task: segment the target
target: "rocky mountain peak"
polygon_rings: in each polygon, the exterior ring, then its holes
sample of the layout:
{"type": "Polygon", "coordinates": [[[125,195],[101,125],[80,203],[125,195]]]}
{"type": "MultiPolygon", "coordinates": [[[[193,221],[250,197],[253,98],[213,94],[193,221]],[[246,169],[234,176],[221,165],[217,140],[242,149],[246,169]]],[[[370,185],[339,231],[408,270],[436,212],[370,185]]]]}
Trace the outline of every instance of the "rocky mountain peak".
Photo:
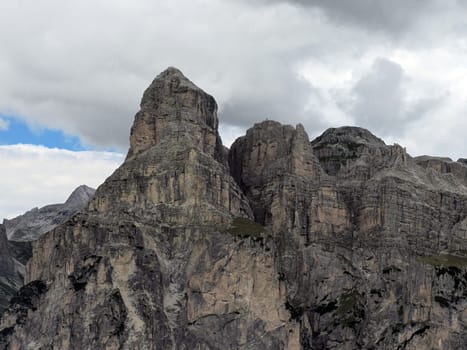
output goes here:
{"type": "Polygon", "coordinates": [[[314,155],[306,132],[301,124],[294,127],[290,125],[283,125],[278,122],[267,120],[256,124],[247,131],[246,135],[237,139],[231,147],[229,154],[229,163],[231,172],[233,176],[244,191],[249,200],[254,213],[255,219],[259,222],[267,225],[273,222],[272,217],[277,218],[291,214],[273,204],[277,194],[283,191],[284,187],[292,186],[299,187],[306,181],[313,182],[320,178],[321,170],[318,160],[314,155]]]}
{"type": "Polygon", "coordinates": [[[318,137],[312,142],[314,146],[321,144],[346,144],[365,145],[378,147],[381,146],[385,146],[384,141],[377,137],[368,130],[360,127],[344,126],[345,127],[334,128],[330,128],[325,131],[322,135],[318,137]]]}
{"type": "Polygon", "coordinates": [[[133,212],[137,209],[151,214],[153,219],[187,224],[197,222],[202,218],[205,224],[229,223],[233,216],[251,217],[251,211],[246,200],[228,171],[226,155],[218,131],[217,104],[213,97],[202,90],[184,76],[180,70],[170,67],[156,77],[143,94],[140,111],[136,114],[134,123],[131,129],[131,144],[126,161],[115,172],[98,190],[89,207],[90,210],[112,216],[119,211],[133,212]]]}
{"type": "Polygon", "coordinates": [[[467,232],[467,192],[446,184],[453,176],[453,162],[417,164],[400,145],[389,146],[364,129],[348,127],[328,130],[312,143],[301,124],[295,127],[270,121],[255,124],[245,135],[236,140],[228,154],[230,169],[224,165],[218,133],[215,100],[171,67],[157,77],[146,91],[132,129],[130,152],[125,162],[98,188],[87,209],[41,237],[34,245],[33,257],[26,267],[25,285],[11,301],[0,322],[0,349],[255,349],[288,350],[331,349],[457,349],[467,342],[466,321],[467,257],[465,252],[467,232]]]}
{"type": "Polygon", "coordinates": [[[64,204],[70,207],[78,207],[82,208],[86,204],[87,204],[94,194],[96,190],[92,188],[85,185],[81,185],[75,189],[70,195],[64,204]]]}
{"type": "Polygon", "coordinates": [[[214,98],[202,90],[184,76],[180,70],[170,67],[156,77],[144,93],[140,105],[141,109],[136,115],[130,138],[130,147],[128,158],[149,148],[163,141],[186,139],[195,147],[223,162],[223,155],[222,144],[218,132],[217,104],[214,98]]]}
{"type": "Polygon", "coordinates": [[[324,133],[312,141],[311,144],[314,153],[318,158],[323,169],[330,175],[336,175],[344,170],[347,175],[349,169],[357,166],[361,170],[365,168],[363,177],[368,178],[370,173],[384,165],[389,161],[393,161],[401,153],[402,159],[405,152],[400,146],[387,146],[384,141],[374,135],[366,129],[358,127],[345,126],[343,127],[327,129],[324,133]],[[375,168],[373,159],[382,164],[375,168]]]}
{"type": "Polygon", "coordinates": [[[239,184],[244,187],[260,185],[264,180],[290,173],[295,173],[296,175],[313,176],[318,172],[317,166],[317,161],[313,154],[307,134],[302,125],[298,124],[296,128],[290,125],[283,125],[277,121],[266,120],[262,122],[257,123],[247,131],[246,135],[237,139],[233,144],[230,150],[229,157],[229,162],[232,174],[239,184]]]}

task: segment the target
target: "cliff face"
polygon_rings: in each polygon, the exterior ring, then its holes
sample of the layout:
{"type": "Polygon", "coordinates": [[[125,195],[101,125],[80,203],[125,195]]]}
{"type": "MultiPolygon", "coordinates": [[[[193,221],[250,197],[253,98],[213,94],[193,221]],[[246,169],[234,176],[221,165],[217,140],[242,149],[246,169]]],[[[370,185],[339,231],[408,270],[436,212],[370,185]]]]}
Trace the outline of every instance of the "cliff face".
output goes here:
{"type": "Polygon", "coordinates": [[[15,258],[6,236],[5,227],[0,224],[0,315],[7,306],[10,299],[22,285],[24,272],[24,266],[17,260],[15,258]]]}
{"type": "MultiPolygon", "coordinates": [[[[271,164],[282,158],[276,149],[263,146],[274,142],[284,127],[274,123],[275,133],[270,130],[272,123],[266,122],[255,126],[233,144],[231,152],[231,166],[241,166],[233,172],[243,185],[253,207],[259,206],[262,211],[257,219],[265,217],[275,239],[277,271],[285,282],[287,304],[292,316],[300,325],[301,348],[384,349],[461,348],[466,340],[466,240],[467,191],[459,176],[446,176],[446,172],[421,168],[399,145],[389,146],[364,129],[347,127],[328,130],[311,143],[312,150],[307,152],[309,160],[302,160],[302,169],[295,169],[282,160],[280,170],[268,169],[258,182],[251,175],[261,172],[263,158],[271,164]],[[323,171],[305,169],[315,158],[323,171]],[[263,156],[257,157],[259,147],[263,147],[263,156]]],[[[290,142],[281,149],[286,152],[297,148],[290,142]]],[[[302,149],[306,149],[307,139],[303,138],[302,149]]]]}
{"type": "Polygon", "coordinates": [[[10,220],[6,219],[0,227],[0,316],[10,300],[23,284],[25,265],[32,256],[32,241],[37,240],[40,236],[56,227],[69,219],[85,206],[93,195],[95,190],[87,186],[83,185],[75,189],[71,194],[65,203],[49,205],[41,208],[36,208],[29,211],[24,214],[10,220]]]}
{"type": "Polygon", "coordinates": [[[311,143],[301,124],[295,128],[270,121],[259,123],[236,141],[226,157],[217,130],[216,101],[171,67],[156,78],[144,94],[131,134],[131,146],[125,163],[101,185],[84,211],[39,239],[34,247],[34,257],[27,267],[26,284],[13,299],[0,324],[0,346],[9,349],[379,349],[462,348],[467,341],[467,241],[467,188],[461,177],[466,164],[457,161],[455,173],[412,159],[400,145],[388,146],[365,129],[355,128],[330,129],[311,143]]]}

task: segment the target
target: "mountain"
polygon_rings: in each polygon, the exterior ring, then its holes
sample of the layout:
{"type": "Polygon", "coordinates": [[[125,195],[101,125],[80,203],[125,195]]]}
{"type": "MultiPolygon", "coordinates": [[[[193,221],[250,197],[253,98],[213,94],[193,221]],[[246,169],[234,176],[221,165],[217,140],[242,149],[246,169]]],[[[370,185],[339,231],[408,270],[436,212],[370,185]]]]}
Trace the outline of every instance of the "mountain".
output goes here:
{"type": "Polygon", "coordinates": [[[24,265],[15,258],[7,239],[4,226],[0,224],[0,315],[7,306],[10,299],[19,289],[23,285],[24,265]]]}
{"type": "Polygon", "coordinates": [[[388,145],[365,129],[353,127],[332,128],[311,142],[303,126],[291,126],[268,120],[254,125],[226,151],[218,134],[217,105],[213,97],[204,92],[175,68],[167,68],[145,91],[131,131],[130,148],[125,162],[99,187],[87,207],[74,217],[39,238],[34,246],[33,257],[26,269],[26,284],[12,300],[0,323],[0,348],[11,349],[433,349],[461,349],[467,342],[467,184],[463,175],[467,164],[440,159],[433,162],[411,157],[400,145],[388,145]]]}
{"type": "Polygon", "coordinates": [[[83,208],[94,194],[95,190],[89,187],[82,185],[74,190],[65,203],[59,204],[49,205],[39,209],[35,208],[22,215],[10,220],[5,219],[2,226],[0,224],[0,316],[10,300],[23,284],[25,266],[32,255],[32,241],[36,240],[42,235],[69,219],[83,208]]]}
{"type": "Polygon", "coordinates": [[[12,241],[35,241],[43,234],[51,230],[57,226],[63,223],[83,208],[94,194],[95,190],[85,185],[81,185],[73,191],[65,203],[48,205],[39,209],[35,208],[11,220],[6,219],[2,222],[6,229],[8,239],[12,241]]]}

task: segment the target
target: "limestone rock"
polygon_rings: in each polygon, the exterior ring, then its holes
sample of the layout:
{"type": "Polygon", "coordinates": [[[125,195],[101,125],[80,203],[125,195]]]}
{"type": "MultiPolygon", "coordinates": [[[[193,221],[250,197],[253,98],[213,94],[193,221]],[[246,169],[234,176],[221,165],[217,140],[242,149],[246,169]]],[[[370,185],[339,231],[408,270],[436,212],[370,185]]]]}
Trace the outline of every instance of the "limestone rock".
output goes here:
{"type": "Polygon", "coordinates": [[[448,173],[446,164],[439,169],[413,158],[399,145],[389,146],[366,130],[357,128],[330,129],[311,143],[302,125],[294,127],[271,121],[256,124],[232,145],[227,157],[217,132],[216,102],[172,67],[158,76],[145,93],[132,130],[131,145],[126,161],[101,185],[85,210],[40,238],[34,245],[33,257],[26,269],[26,284],[9,305],[0,322],[0,348],[11,349],[282,349],[461,349],[467,342],[467,189],[457,174],[448,173]]]}
{"type": "Polygon", "coordinates": [[[23,285],[24,271],[26,264],[32,256],[32,246],[31,242],[36,240],[42,235],[67,220],[81,210],[87,204],[89,200],[94,194],[95,190],[87,186],[83,185],[76,188],[70,195],[65,203],[59,204],[49,205],[39,209],[37,208],[31,210],[22,215],[10,220],[5,219],[0,234],[0,246],[4,248],[0,250],[0,258],[3,268],[0,268],[0,279],[1,283],[0,300],[0,315],[6,306],[11,298],[19,289],[23,285]]]}
{"type": "Polygon", "coordinates": [[[407,158],[405,151],[399,146],[388,147],[383,141],[372,134],[366,129],[355,127],[341,127],[326,130],[323,134],[312,141],[313,152],[318,158],[324,170],[331,175],[343,174],[342,177],[350,177],[349,170],[351,169],[352,174],[367,179],[371,177],[376,171],[384,167],[388,168],[394,166],[396,162],[405,162],[407,158]]]}
{"type": "Polygon", "coordinates": [[[15,258],[11,251],[6,235],[4,226],[0,224],[0,316],[11,298],[22,285],[24,272],[24,266],[17,260],[15,258]]]}
{"type": "Polygon", "coordinates": [[[223,161],[223,149],[221,140],[217,132],[218,125],[217,110],[217,104],[213,97],[203,91],[184,76],[178,69],[171,67],[160,73],[144,93],[141,102],[141,109],[136,115],[134,124],[131,130],[130,147],[128,158],[153,146],[165,139],[180,140],[190,143],[208,155],[221,162],[223,161]]]}
{"type": "Polygon", "coordinates": [[[415,157],[414,159],[416,163],[425,169],[432,169],[440,174],[443,174],[445,178],[453,177],[465,186],[467,183],[467,161],[460,159],[456,162],[453,161],[449,158],[436,157],[426,156],[415,157]]]}
{"type": "Polygon", "coordinates": [[[317,159],[312,152],[308,137],[302,125],[298,125],[296,128],[273,121],[265,121],[257,124],[252,128],[248,130],[246,136],[237,139],[232,146],[229,155],[229,164],[233,176],[245,192],[250,201],[257,222],[267,225],[273,224],[273,217],[282,216],[289,222],[286,227],[281,228],[286,230],[298,227],[306,231],[306,222],[295,222],[293,210],[301,210],[294,205],[301,202],[304,211],[310,199],[309,190],[311,183],[319,179],[322,172],[317,159]],[[301,186],[297,191],[302,198],[288,198],[284,193],[288,190],[283,187],[292,187],[301,186]],[[289,211],[289,206],[293,211],[289,211]]]}

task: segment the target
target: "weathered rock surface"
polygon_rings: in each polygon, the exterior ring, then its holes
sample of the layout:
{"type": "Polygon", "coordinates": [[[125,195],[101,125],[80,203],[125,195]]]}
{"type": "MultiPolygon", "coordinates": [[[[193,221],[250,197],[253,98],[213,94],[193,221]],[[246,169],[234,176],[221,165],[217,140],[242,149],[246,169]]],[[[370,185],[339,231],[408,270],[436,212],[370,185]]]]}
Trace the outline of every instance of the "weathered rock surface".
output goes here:
{"type": "Polygon", "coordinates": [[[416,157],[414,159],[416,163],[425,169],[434,171],[441,174],[448,179],[452,177],[454,181],[458,181],[462,186],[467,186],[467,160],[460,159],[456,162],[452,161],[450,158],[446,158],[426,156],[422,156],[416,157]]]}
{"type": "Polygon", "coordinates": [[[69,219],[83,208],[94,194],[95,190],[87,186],[83,185],[75,189],[64,204],[59,204],[49,205],[42,208],[35,208],[13,219],[9,220],[5,219],[3,225],[0,225],[0,262],[3,264],[0,267],[0,314],[13,296],[23,284],[24,272],[26,264],[32,256],[32,241],[36,240],[42,235],[69,219]]]}
{"type": "Polygon", "coordinates": [[[24,266],[22,263],[15,259],[14,255],[9,245],[6,235],[4,226],[0,224],[0,316],[11,298],[21,286],[23,282],[24,266]]]}
{"type": "Polygon", "coordinates": [[[81,185],[73,191],[65,203],[48,205],[41,208],[35,208],[15,218],[9,220],[5,219],[3,223],[6,229],[8,239],[12,241],[25,242],[35,241],[43,234],[51,230],[69,219],[85,207],[94,194],[95,190],[85,185],[81,185]]]}
{"type": "Polygon", "coordinates": [[[467,189],[459,173],[413,159],[399,145],[389,146],[365,129],[347,127],[329,130],[310,143],[303,126],[292,127],[269,121],[257,124],[233,144],[227,158],[217,131],[216,101],[171,67],[157,77],[145,93],[132,130],[130,151],[124,164],[101,185],[85,210],[37,240],[26,274],[26,284],[12,300],[0,323],[0,349],[431,349],[462,349],[467,341],[467,189]]]}
{"type": "Polygon", "coordinates": [[[204,92],[185,77],[178,69],[170,67],[158,76],[144,93],[142,98],[140,111],[136,114],[134,124],[131,130],[130,143],[131,143],[128,158],[157,144],[165,139],[178,140],[191,143],[204,153],[223,163],[224,151],[218,132],[217,104],[213,97],[204,92]]]}

